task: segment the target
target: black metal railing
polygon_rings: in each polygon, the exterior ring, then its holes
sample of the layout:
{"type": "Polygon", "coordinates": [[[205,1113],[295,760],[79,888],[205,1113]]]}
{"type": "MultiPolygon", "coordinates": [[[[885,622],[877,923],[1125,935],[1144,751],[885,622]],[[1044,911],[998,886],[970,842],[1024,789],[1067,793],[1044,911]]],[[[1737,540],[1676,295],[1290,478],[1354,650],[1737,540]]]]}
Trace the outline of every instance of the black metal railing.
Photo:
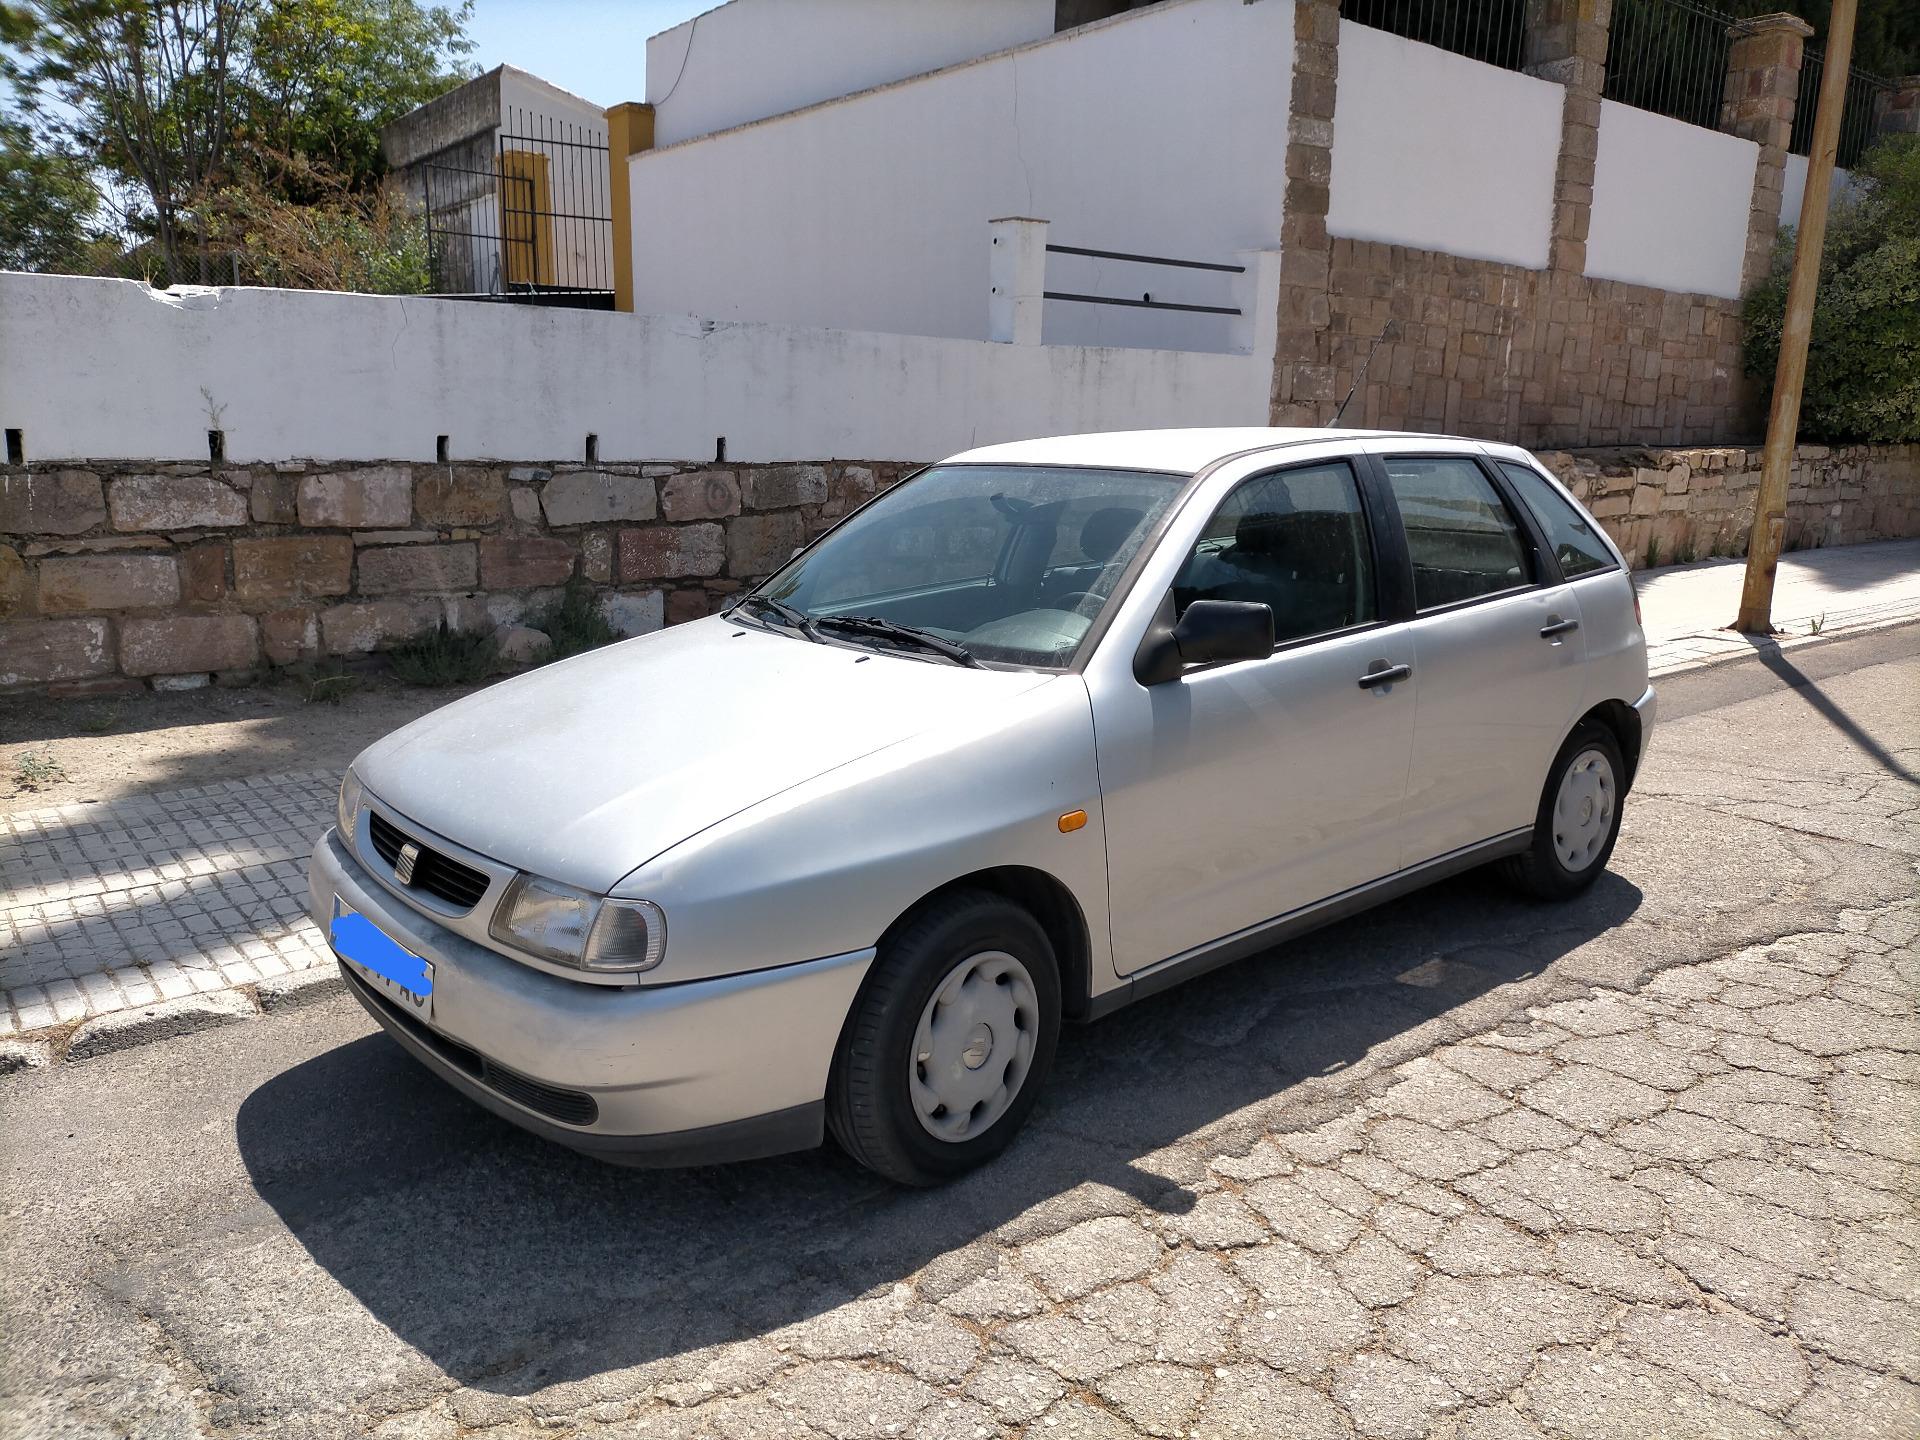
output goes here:
{"type": "Polygon", "coordinates": [[[512,108],[489,143],[462,146],[424,163],[421,171],[433,291],[458,297],[607,308],[612,304],[612,225],[608,144],[604,129],[512,108]]]}
{"type": "MultiPolygon", "coordinates": [[[[1894,89],[1890,80],[1850,66],[1845,90],[1836,162],[1841,168],[1851,168],[1875,139],[1881,108],[1894,89]]],[[[1824,52],[1810,44],[1805,49],[1789,149],[1790,153],[1809,155],[1825,63],[1824,52]]]]}
{"type": "Polygon", "coordinates": [[[1526,0],[1342,0],[1341,17],[1507,69],[1520,70],[1525,61],[1526,0]]]}
{"type": "Polygon", "coordinates": [[[1719,128],[1731,43],[1729,29],[1736,17],[1692,0],[1614,0],[1603,90],[1604,98],[1708,128],[1719,128]]]}
{"type": "MultiPolygon", "coordinates": [[[[1198,304],[1155,299],[1150,292],[1143,292],[1139,298],[1104,296],[1075,292],[1043,290],[1043,298],[1049,300],[1182,312],[1239,316],[1243,312],[1237,307],[1198,304]]],[[[1178,259],[1048,243],[1047,252],[1089,258],[1113,260],[1144,265],[1219,273],[1244,274],[1246,267],[1236,264],[1178,259]]]]}

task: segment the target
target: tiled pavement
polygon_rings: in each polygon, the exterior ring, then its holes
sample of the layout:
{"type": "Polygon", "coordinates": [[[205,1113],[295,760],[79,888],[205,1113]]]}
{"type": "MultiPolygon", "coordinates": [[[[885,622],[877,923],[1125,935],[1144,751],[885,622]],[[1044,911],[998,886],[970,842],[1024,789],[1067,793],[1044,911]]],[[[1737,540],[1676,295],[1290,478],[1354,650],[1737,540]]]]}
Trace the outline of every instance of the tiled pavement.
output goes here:
{"type": "Polygon", "coordinates": [[[304,917],[305,863],[314,839],[329,824],[338,776],[314,771],[259,777],[94,803],[0,815],[0,1036],[28,1032],[188,994],[229,988],[331,961],[325,942],[304,917]]]}

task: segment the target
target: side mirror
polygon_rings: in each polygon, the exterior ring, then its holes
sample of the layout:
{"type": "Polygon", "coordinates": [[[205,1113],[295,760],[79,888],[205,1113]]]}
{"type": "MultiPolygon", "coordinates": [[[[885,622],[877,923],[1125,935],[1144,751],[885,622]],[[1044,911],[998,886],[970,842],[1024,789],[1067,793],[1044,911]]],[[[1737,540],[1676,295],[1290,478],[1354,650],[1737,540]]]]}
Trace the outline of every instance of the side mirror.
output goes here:
{"type": "Polygon", "coordinates": [[[1145,635],[1135,659],[1134,673],[1142,685],[1156,685],[1179,678],[1186,665],[1266,658],[1274,648],[1274,626],[1271,608],[1262,602],[1195,600],[1175,623],[1173,619],[1173,603],[1170,593],[1145,635]]]}

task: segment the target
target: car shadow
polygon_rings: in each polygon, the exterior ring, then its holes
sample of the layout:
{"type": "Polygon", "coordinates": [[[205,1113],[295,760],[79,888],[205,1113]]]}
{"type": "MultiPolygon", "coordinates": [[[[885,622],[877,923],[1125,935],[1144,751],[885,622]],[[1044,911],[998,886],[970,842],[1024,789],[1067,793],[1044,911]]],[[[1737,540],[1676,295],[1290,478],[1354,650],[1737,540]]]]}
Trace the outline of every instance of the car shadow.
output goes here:
{"type": "Polygon", "coordinates": [[[237,1115],[238,1144],[253,1185],[319,1266],[396,1335],[460,1383],[512,1396],[657,1361],[660,1378],[685,1371],[692,1351],[770,1333],[896,1285],[936,1262],[947,1288],[991,1264],[991,1247],[974,1244],[1121,1208],[1121,1195],[1174,1214],[1194,1204],[1192,1156],[1168,1148],[1213,1125],[1220,1144],[1248,1143],[1283,1111],[1299,1124],[1354,1101],[1341,1072],[1390,1065],[1451,1036],[1496,1025],[1519,998],[1503,991],[1633,916],[1643,895],[1612,872],[1572,903],[1546,907],[1518,900],[1483,873],[1462,877],[1139,1003],[1094,1026],[1067,1029],[1046,1094],[1026,1131],[1000,1160],[942,1189],[910,1192],[876,1180],[831,1149],[734,1166],[652,1171],[615,1169],[533,1138],[461,1099],[377,1033],[285,1070],[249,1095],[237,1115]]]}

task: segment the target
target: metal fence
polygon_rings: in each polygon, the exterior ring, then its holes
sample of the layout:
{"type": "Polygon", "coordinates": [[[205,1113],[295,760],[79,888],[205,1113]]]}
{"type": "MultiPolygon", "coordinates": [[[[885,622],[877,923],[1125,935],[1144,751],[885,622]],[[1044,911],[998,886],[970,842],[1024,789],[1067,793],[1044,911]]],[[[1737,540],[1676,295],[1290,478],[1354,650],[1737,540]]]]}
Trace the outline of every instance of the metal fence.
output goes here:
{"type": "MultiPolygon", "coordinates": [[[[1711,129],[1719,127],[1731,45],[1729,29],[1740,17],[1690,0],[1614,0],[1603,94],[1606,98],[1711,129]]],[[[1856,68],[1850,70],[1841,125],[1838,165],[1851,167],[1874,140],[1882,98],[1893,89],[1891,81],[1856,68]]],[[[1805,49],[1789,149],[1793,154],[1809,153],[1824,62],[1823,51],[1809,44],[1805,49]]],[[[1744,14],[1777,9],[1776,0],[1742,0],[1737,9],[1744,14]]]]}
{"type": "MultiPolygon", "coordinates": [[[[1881,107],[1894,88],[1890,80],[1850,66],[1845,90],[1836,162],[1842,168],[1851,168],[1875,139],[1881,107]]],[[[1824,52],[1810,45],[1805,49],[1794,121],[1788,149],[1792,154],[1809,155],[1825,63],[1824,52]]]]}
{"type": "Polygon", "coordinates": [[[1341,17],[1507,69],[1522,69],[1524,62],[1527,0],[1343,0],[1341,17]]]}
{"type": "Polygon", "coordinates": [[[1731,44],[1729,29],[1736,17],[1689,0],[1615,0],[1603,91],[1604,98],[1708,128],[1718,128],[1731,44]]]}
{"type": "Polygon", "coordinates": [[[476,299],[611,308],[613,291],[609,151],[605,130],[511,108],[492,139],[461,147],[424,163],[421,171],[433,292],[476,299]]]}

